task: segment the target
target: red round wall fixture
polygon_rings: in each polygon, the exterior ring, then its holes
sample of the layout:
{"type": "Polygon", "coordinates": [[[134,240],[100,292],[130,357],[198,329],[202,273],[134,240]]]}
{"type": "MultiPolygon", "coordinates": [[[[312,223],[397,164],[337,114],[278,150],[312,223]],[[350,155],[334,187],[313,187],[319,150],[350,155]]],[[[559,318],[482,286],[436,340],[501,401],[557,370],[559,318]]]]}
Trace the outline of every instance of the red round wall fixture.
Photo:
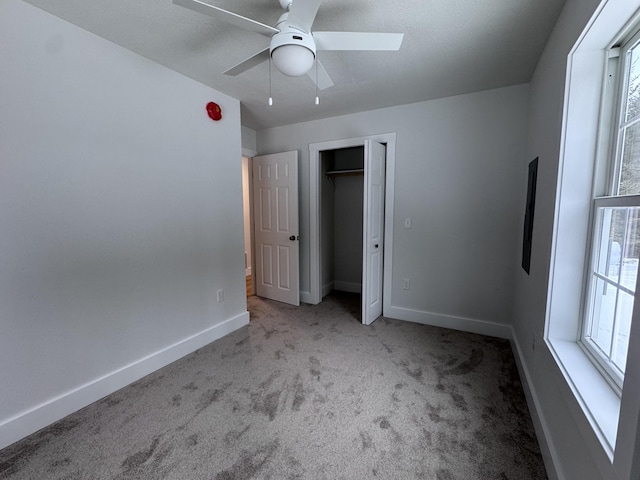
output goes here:
{"type": "Polygon", "coordinates": [[[207,113],[210,118],[215,121],[218,121],[222,119],[222,114],[220,106],[216,103],[212,102],[209,102],[206,107],[207,113]]]}

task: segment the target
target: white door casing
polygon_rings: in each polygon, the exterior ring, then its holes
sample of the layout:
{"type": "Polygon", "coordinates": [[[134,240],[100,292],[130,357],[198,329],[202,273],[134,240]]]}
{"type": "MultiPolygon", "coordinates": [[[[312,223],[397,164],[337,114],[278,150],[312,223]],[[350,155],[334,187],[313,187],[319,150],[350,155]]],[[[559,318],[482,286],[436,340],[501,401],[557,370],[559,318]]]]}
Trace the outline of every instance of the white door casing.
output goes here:
{"type": "Polygon", "coordinates": [[[309,235],[308,242],[310,263],[309,268],[309,291],[301,291],[301,301],[312,304],[320,303],[322,296],[321,246],[321,204],[320,200],[321,166],[321,152],[364,145],[366,140],[371,140],[386,145],[385,174],[384,228],[383,277],[383,315],[390,316],[392,311],[392,282],[394,207],[396,132],[391,132],[362,137],[328,141],[309,144],[310,175],[309,194],[309,235]]]}
{"type": "Polygon", "coordinates": [[[385,158],[386,146],[371,140],[365,140],[365,161],[363,231],[362,323],[368,325],[382,315],[383,296],[383,260],[384,242],[385,158]]]}
{"type": "Polygon", "coordinates": [[[256,295],[294,305],[299,305],[299,236],[298,201],[298,151],[253,157],[253,181],[255,260],[254,265],[256,269],[255,279],[256,295]]]}

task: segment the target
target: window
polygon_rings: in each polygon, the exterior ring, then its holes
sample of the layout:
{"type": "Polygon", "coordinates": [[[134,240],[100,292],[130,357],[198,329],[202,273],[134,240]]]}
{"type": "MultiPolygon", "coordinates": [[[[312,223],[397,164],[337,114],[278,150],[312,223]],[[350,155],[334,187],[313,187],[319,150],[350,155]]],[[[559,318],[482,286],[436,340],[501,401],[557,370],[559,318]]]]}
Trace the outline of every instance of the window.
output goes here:
{"type": "MultiPolygon", "coordinates": [[[[596,9],[568,55],[564,96],[557,190],[545,320],[544,343],[564,379],[557,387],[567,401],[566,406],[592,428],[580,432],[592,458],[602,460],[599,464],[603,471],[616,465],[624,470],[637,450],[638,419],[629,413],[639,411],[640,363],[623,360],[640,356],[639,326],[635,320],[626,334],[635,285],[637,228],[640,160],[636,140],[639,80],[640,0],[603,0],[596,9]],[[601,458],[604,452],[609,462],[601,458]]],[[[546,141],[555,130],[551,123],[547,128],[541,124],[533,138],[541,159],[554,150],[545,150],[546,141]]],[[[543,89],[533,90],[535,100],[544,106],[547,96],[543,89]]]]}
{"type": "Polygon", "coordinates": [[[581,339],[581,344],[597,362],[618,390],[622,388],[626,364],[638,266],[640,255],[640,30],[622,41],[620,46],[609,50],[600,135],[601,152],[598,161],[604,169],[596,167],[595,195],[592,211],[591,255],[581,339]]]}

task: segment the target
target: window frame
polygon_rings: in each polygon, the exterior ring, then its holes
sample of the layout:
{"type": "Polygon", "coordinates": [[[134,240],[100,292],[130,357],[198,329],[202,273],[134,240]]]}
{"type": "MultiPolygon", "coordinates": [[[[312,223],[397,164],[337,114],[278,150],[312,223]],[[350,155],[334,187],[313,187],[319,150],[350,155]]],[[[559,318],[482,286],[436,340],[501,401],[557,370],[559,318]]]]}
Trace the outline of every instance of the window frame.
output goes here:
{"type": "MultiPolygon", "coordinates": [[[[610,354],[605,354],[591,337],[594,318],[591,314],[596,294],[598,273],[597,266],[599,259],[598,239],[602,233],[601,217],[598,212],[603,208],[640,207],[640,195],[618,195],[622,168],[624,138],[626,109],[628,99],[631,64],[629,53],[633,48],[640,48],[640,23],[636,23],[631,32],[619,36],[615,43],[607,51],[605,71],[601,102],[601,112],[598,133],[598,139],[588,235],[588,259],[585,274],[578,338],[578,344],[618,395],[622,394],[624,376],[615,365],[610,354]]],[[[615,341],[615,330],[616,318],[614,317],[612,341],[615,341]]],[[[616,299],[620,288],[612,285],[616,290],[616,299]]],[[[638,115],[633,123],[640,122],[638,115]]],[[[622,267],[622,251],[620,263],[622,267]]]]}
{"type": "MultiPolygon", "coordinates": [[[[598,142],[603,113],[602,105],[608,50],[620,38],[640,24],[640,0],[604,0],[596,8],[568,51],[563,89],[560,93],[563,97],[559,145],[549,141],[556,125],[545,125],[537,115],[545,113],[547,119],[552,118],[556,99],[545,90],[549,84],[536,82],[532,91],[533,97],[542,110],[534,112],[536,128],[533,132],[532,143],[540,156],[550,162],[558,155],[551,244],[544,318],[544,350],[533,349],[534,366],[548,356],[564,381],[553,382],[558,392],[550,401],[551,411],[558,401],[567,408],[576,423],[587,454],[593,459],[604,477],[630,478],[630,472],[640,468],[637,452],[640,445],[640,430],[638,420],[640,409],[640,322],[634,322],[631,329],[629,357],[622,396],[618,395],[578,342],[590,250],[588,245],[591,210],[596,173],[596,156],[605,146],[598,142]]],[[[534,387],[541,377],[554,376],[554,371],[534,369],[532,375],[534,387]]],[[[525,331],[527,343],[535,338],[536,330],[525,331]]],[[[553,428],[541,412],[542,429],[553,428]]],[[[636,302],[633,318],[640,318],[640,302],[636,302]]],[[[556,466],[564,463],[559,455],[552,460],[556,466]]],[[[520,331],[520,351],[525,352],[522,335],[520,331]]],[[[560,62],[565,51],[556,54],[560,62]]],[[[544,397],[551,393],[545,389],[544,397]]]]}

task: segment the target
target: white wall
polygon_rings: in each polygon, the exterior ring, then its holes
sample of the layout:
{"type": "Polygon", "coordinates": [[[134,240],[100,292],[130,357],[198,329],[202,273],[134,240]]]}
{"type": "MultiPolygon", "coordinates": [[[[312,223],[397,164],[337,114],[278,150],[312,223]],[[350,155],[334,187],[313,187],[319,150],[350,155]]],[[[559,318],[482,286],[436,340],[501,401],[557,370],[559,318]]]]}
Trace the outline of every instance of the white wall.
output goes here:
{"type": "Polygon", "coordinates": [[[0,2],[0,287],[0,448],[248,322],[244,289],[242,226],[240,113],[238,101],[184,77],[17,0],[0,2]],[[215,123],[206,116],[205,104],[212,100],[220,103],[225,118],[215,123]],[[216,303],[216,289],[225,289],[225,301],[216,303]]]}
{"type": "Polygon", "coordinates": [[[241,129],[241,133],[242,151],[243,155],[250,157],[255,156],[257,151],[256,140],[256,131],[242,125],[241,129]]]}
{"type": "MultiPolygon", "coordinates": [[[[550,478],[592,480],[619,479],[611,464],[545,344],[541,340],[544,336],[547,299],[559,165],[567,56],[599,4],[599,0],[568,0],[551,36],[533,77],[530,88],[531,92],[527,157],[520,167],[521,174],[517,182],[521,193],[520,202],[524,202],[527,180],[526,161],[538,156],[539,164],[532,250],[531,276],[518,269],[515,279],[514,328],[518,350],[532,395],[532,400],[539,413],[538,433],[544,432],[549,449],[543,452],[548,466],[555,464],[555,471],[550,470],[550,478]],[[534,335],[538,340],[534,351],[533,346],[534,335]]],[[[633,422],[637,426],[637,418],[621,416],[620,423],[624,425],[633,422]]],[[[625,390],[630,386],[625,381],[625,390]]]]}
{"type": "Polygon", "coordinates": [[[393,132],[397,132],[393,245],[393,264],[391,301],[395,317],[507,335],[508,331],[499,326],[510,323],[518,232],[522,227],[523,208],[520,180],[525,156],[528,86],[521,85],[499,89],[258,131],[257,146],[261,154],[298,149],[300,157],[301,291],[310,289],[309,246],[309,144],[319,142],[393,132]],[[411,290],[402,290],[402,278],[410,278],[411,290]],[[404,229],[404,217],[412,217],[412,229],[404,229]]]}

